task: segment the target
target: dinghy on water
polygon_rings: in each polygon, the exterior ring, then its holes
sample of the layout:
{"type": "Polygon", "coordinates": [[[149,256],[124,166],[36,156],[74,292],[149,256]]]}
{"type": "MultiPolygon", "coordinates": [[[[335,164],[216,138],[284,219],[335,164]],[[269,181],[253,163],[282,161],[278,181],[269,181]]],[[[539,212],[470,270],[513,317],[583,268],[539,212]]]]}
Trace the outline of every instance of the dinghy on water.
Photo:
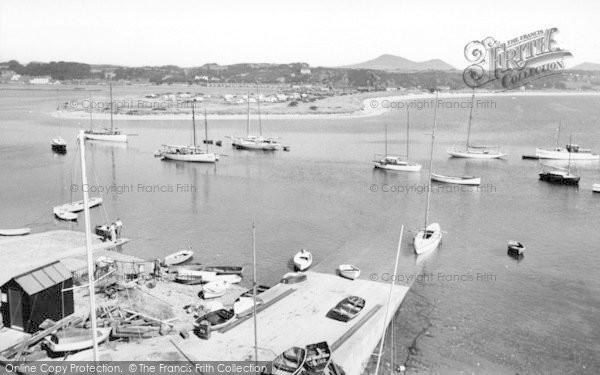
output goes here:
{"type": "Polygon", "coordinates": [[[305,348],[293,347],[288,349],[276,357],[272,362],[272,369],[271,374],[276,375],[299,375],[306,360],[307,352],[305,348]]]}
{"type": "Polygon", "coordinates": [[[351,280],[354,280],[360,276],[360,272],[361,272],[359,268],[353,265],[347,264],[343,264],[338,267],[338,271],[340,275],[341,276],[347,278],[351,280]]]}
{"type": "MultiPolygon", "coordinates": [[[[66,211],[74,213],[79,212],[84,210],[84,205],[83,200],[73,202],[64,204],[60,206],[54,208],[60,208],[66,211]]],[[[102,198],[98,197],[90,197],[88,201],[88,208],[92,208],[101,205],[103,202],[102,198]]]]}
{"type": "MultiPolygon", "coordinates": [[[[87,349],[93,347],[94,344],[91,330],[82,328],[66,328],[44,339],[46,347],[51,351],[55,353],[59,353],[72,352],[87,349]]],[[[100,343],[108,339],[112,329],[110,328],[97,328],[97,342],[100,343]]]]}
{"type": "Polygon", "coordinates": [[[30,228],[18,228],[14,229],[0,229],[0,236],[21,236],[25,235],[30,234],[31,230],[30,228]]]}
{"type": "Polygon", "coordinates": [[[477,185],[477,186],[481,184],[481,178],[473,176],[449,176],[438,174],[432,173],[431,179],[434,181],[453,184],[466,185],[477,185]]]}
{"type": "Polygon", "coordinates": [[[600,193],[600,183],[594,183],[592,187],[592,191],[596,193],[600,193]]]}
{"type": "Polygon", "coordinates": [[[182,250],[175,253],[168,255],[164,258],[163,265],[168,266],[175,265],[183,263],[192,258],[194,253],[192,250],[182,250]]]}
{"type": "Polygon", "coordinates": [[[53,212],[56,217],[62,220],[69,221],[74,221],[78,219],[78,215],[75,213],[69,211],[65,208],[62,206],[56,206],[58,207],[54,207],[53,212]]]}
{"type": "Polygon", "coordinates": [[[308,251],[304,249],[303,249],[295,255],[293,259],[294,263],[296,269],[300,271],[304,271],[308,269],[312,264],[313,260],[312,254],[308,251]]]}
{"type": "Polygon", "coordinates": [[[58,153],[63,154],[67,152],[67,144],[65,140],[61,137],[59,136],[57,137],[52,139],[51,142],[51,148],[54,152],[58,153]]]}

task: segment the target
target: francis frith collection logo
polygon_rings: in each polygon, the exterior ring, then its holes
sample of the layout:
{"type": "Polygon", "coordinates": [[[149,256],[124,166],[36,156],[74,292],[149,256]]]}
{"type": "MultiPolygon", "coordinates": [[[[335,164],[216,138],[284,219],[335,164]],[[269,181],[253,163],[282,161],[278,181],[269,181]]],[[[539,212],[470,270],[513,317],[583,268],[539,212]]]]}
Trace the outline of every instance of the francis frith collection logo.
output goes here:
{"type": "Polygon", "coordinates": [[[536,80],[556,74],[560,74],[564,69],[564,58],[572,56],[571,52],[558,47],[554,37],[559,32],[556,27],[543,30],[538,30],[512,39],[503,43],[496,40],[492,37],[488,37],[480,41],[473,41],[466,45],[464,51],[465,57],[471,64],[463,71],[463,81],[472,88],[479,87],[498,81],[503,88],[508,90],[518,88],[536,80]]]}

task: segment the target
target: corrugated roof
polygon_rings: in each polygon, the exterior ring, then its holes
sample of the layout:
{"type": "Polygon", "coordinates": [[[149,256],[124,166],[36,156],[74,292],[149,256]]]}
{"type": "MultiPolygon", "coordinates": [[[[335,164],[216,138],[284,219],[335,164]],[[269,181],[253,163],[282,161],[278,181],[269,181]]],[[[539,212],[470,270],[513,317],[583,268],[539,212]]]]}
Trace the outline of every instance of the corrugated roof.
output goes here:
{"type": "Polygon", "coordinates": [[[23,289],[27,294],[32,295],[55,285],[63,282],[71,278],[71,272],[60,262],[55,262],[13,278],[23,289]]]}

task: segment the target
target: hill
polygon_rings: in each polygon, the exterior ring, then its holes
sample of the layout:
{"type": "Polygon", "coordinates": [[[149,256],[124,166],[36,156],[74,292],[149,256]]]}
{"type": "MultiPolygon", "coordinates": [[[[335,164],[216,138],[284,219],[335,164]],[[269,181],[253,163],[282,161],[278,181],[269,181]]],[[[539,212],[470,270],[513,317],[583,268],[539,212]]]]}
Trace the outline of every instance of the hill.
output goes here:
{"type": "Polygon", "coordinates": [[[570,70],[576,70],[595,71],[600,71],[600,64],[596,63],[584,62],[586,63],[583,63],[571,68],[570,70]]]}
{"type": "Polygon", "coordinates": [[[398,56],[388,54],[384,54],[372,60],[360,63],[342,67],[342,68],[355,69],[366,69],[379,70],[391,72],[408,71],[415,71],[438,70],[443,71],[454,70],[455,68],[439,59],[428,60],[421,62],[417,62],[398,56]]]}

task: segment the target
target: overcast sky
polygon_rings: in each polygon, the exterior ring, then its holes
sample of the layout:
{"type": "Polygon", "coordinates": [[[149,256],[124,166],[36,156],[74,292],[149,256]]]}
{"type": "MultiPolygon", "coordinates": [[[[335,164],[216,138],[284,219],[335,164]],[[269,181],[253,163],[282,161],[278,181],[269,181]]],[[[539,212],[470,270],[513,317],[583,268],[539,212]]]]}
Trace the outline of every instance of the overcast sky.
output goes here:
{"type": "Polygon", "coordinates": [[[598,39],[600,35],[600,0],[586,0],[569,2],[553,0],[539,1],[377,1],[337,0],[269,1],[228,0],[224,1],[92,0],[60,0],[46,1],[0,0],[0,61],[16,59],[23,63],[31,61],[69,61],[129,65],[161,65],[198,66],[208,62],[224,64],[247,62],[307,62],[313,66],[337,66],[365,61],[385,53],[397,55],[417,61],[439,58],[458,68],[468,66],[463,55],[464,46],[470,41],[492,36],[502,42],[539,29],[559,27],[558,46],[571,51],[575,57],[567,62],[568,66],[583,62],[600,62],[598,39]]]}

